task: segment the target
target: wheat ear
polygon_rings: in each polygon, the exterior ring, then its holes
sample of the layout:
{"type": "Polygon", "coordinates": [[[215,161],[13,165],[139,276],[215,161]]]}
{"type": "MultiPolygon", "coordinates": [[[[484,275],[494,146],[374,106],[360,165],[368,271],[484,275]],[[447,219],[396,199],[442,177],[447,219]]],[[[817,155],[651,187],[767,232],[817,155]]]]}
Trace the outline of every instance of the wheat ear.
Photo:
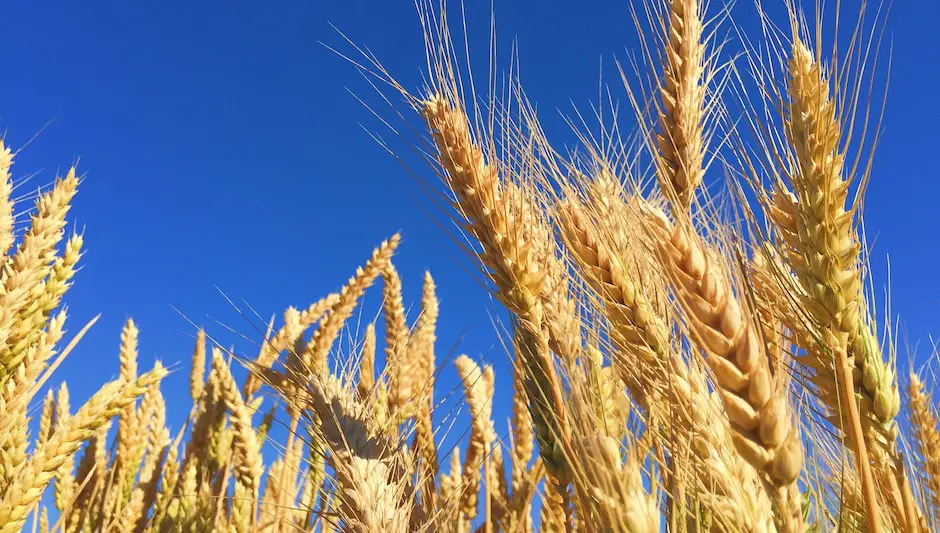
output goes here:
{"type": "Polygon", "coordinates": [[[407,352],[411,370],[415,373],[415,377],[409,381],[408,396],[414,404],[415,429],[414,448],[421,461],[422,469],[419,479],[423,478],[422,495],[428,500],[426,508],[431,509],[435,507],[436,481],[438,470],[437,449],[433,422],[435,374],[436,363],[435,358],[436,327],[439,311],[439,304],[436,292],[436,285],[430,273],[426,272],[422,290],[421,313],[409,340],[407,352]]]}
{"type": "Polygon", "coordinates": [[[501,182],[497,167],[486,162],[483,151],[473,142],[466,115],[461,108],[441,95],[435,95],[423,102],[423,113],[432,133],[438,152],[438,161],[473,234],[483,247],[479,255],[496,287],[496,295],[516,318],[518,358],[524,371],[524,384],[531,411],[540,453],[547,468],[564,481],[570,477],[565,468],[560,441],[567,439],[568,431],[560,380],[556,373],[549,346],[550,338],[543,302],[543,292],[547,287],[546,279],[550,274],[551,251],[545,244],[552,241],[550,231],[542,222],[537,210],[526,197],[526,192],[514,184],[501,182]]]}
{"type": "Polygon", "coordinates": [[[915,444],[921,460],[926,481],[927,494],[933,509],[931,519],[935,524],[940,522],[940,430],[938,430],[938,419],[935,407],[930,396],[925,389],[925,384],[917,374],[912,372],[910,377],[909,396],[911,419],[915,444]]]}
{"type": "Polygon", "coordinates": [[[376,334],[374,323],[367,324],[360,352],[359,373],[357,384],[357,393],[360,401],[366,401],[373,396],[376,384],[375,371],[376,334]]]}
{"type": "Polygon", "coordinates": [[[615,344],[619,348],[616,360],[618,372],[634,398],[641,405],[647,405],[650,384],[664,368],[662,357],[667,341],[666,327],[662,319],[654,310],[617,256],[601,240],[596,228],[587,218],[577,200],[566,200],[560,204],[562,227],[566,242],[590,285],[600,297],[607,318],[611,326],[615,344]]]}
{"type": "Polygon", "coordinates": [[[41,195],[36,203],[36,212],[31,218],[30,226],[20,243],[14,256],[3,267],[2,291],[0,295],[0,305],[5,310],[0,319],[0,336],[5,342],[0,351],[0,386],[6,381],[17,366],[23,361],[40,330],[36,325],[41,313],[33,297],[33,293],[50,271],[55,255],[55,247],[61,239],[66,217],[79,182],[73,167],[64,178],[58,179],[51,190],[41,195]]]}
{"type": "Polygon", "coordinates": [[[204,387],[206,362],[206,335],[204,330],[200,328],[197,332],[191,363],[192,364],[189,379],[189,386],[190,396],[194,404],[198,402],[202,395],[204,387]]]}
{"type": "Polygon", "coordinates": [[[470,435],[463,470],[463,479],[461,488],[460,509],[462,517],[468,527],[477,515],[478,502],[481,478],[481,469],[495,439],[495,432],[491,418],[492,400],[487,393],[485,373],[492,373],[492,367],[482,369],[468,357],[461,356],[454,360],[464,388],[467,403],[472,418],[470,435]]]}
{"type": "Polygon", "coordinates": [[[263,469],[260,448],[252,422],[252,414],[241,395],[220,350],[214,348],[212,356],[212,365],[219,377],[220,397],[232,416],[235,458],[234,463],[237,484],[243,488],[239,501],[234,501],[232,506],[233,520],[239,531],[249,532],[255,521],[254,507],[257,499],[261,476],[263,469]]]}
{"type": "Polygon", "coordinates": [[[335,341],[345,321],[350,317],[357,302],[364,292],[374,281],[389,262],[400,241],[400,234],[395,234],[389,240],[385,241],[375,250],[370,258],[363,267],[358,268],[356,273],[342,289],[335,303],[322,320],[318,328],[314,333],[304,352],[303,357],[309,371],[317,373],[326,373],[328,352],[335,341]]]}
{"type": "Polygon", "coordinates": [[[83,442],[93,435],[96,429],[106,424],[108,420],[133,402],[151,386],[166,375],[166,370],[158,364],[154,369],[130,383],[115,381],[103,387],[64,424],[59,427],[41,449],[37,450],[24,467],[6,488],[0,501],[0,533],[14,533],[19,531],[32,507],[37,503],[46,485],[61,465],[80,448],[83,442]]]}
{"type": "Polygon", "coordinates": [[[788,382],[782,369],[776,376],[772,374],[757,321],[736,299],[729,284],[728,277],[718,262],[716,254],[702,246],[689,230],[677,224],[664,251],[677,293],[694,338],[707,356],[707,361],[713,372],[734,432],[732,436],[739,453],[757,469],[766,473],[777,496],[784,499],[781,520],[786,531],[802,531],[804,526],[801,514],[800,497],[796,482],[802,467],[803,455],[800,435],[788,402],[788,382]]]}
{"type": "Polygon", "coordinates": [[[412,510],[402,497],[407,490],[406,484],[412,473],[409,468],[412,462],[405,452],[381,435],[368,414],[369,408],[355,399],[354,395],[333,376],[315,377],[308,388],[311,408],[320,422],[320,430],[330,454],[329,459],[341,488],[338,513],[343,522],[343,530],[358,533],[368,533],[374,531],[386,531],[390,533],[405,533],[410,520],[412,510]]]}
{"type": "Polygon", "coordinates": [[[881,530],[880,510],[875,493],[876,488],[869,458],[869,447],[874,443],[876,464],[883,463],[881,446],[876,443],[866,442],[863,415],[877,419],[889,434],[888,441],[892,445],[891,428],[900,403],[893,375],[876,350],[869,327],[862,321],[861,274],[859,268],[860,243],[854,229],[854,210],[845,211],[849,182],[843,176],[842,131],[834,102],[829,95],[829,82],[816,59],[799,38],[795,36],[789,64],[789,111],[785,125],[787,139],[793,151],[793,162],[789,177],[793,192],[789,203],[777,212],[791,212],[792,218],[776,220],[789,249],[791,266],[803,289],[803,303],[823,339],[823,344],[835,359],[835,382],[841,407],[836,412],[843,415],[850,443],[854,450],[868,512],[869,527],[876,533],[881,530]],[[857,389],[871,400],[864,412],[860,411],[855,395],[857,389]],[[854,379],[857,371],[861,379],[854,379]]]}
{"type": "Polygon", "coordinates": [[[390,414],[395,418],[410,398],[402,389],[408,390],[411,376],[405,371],[406,364],[404,360],[409,333],[403,302],[402,282],[396,268],[389,263],[382,269],[383,287],[383,315],[385,323],[385,340],[386,372],[388,379],[389,401],[388,405],[390,414]]]}
{"type": "Polygon", "coordinates": [[[703,39],[703,4],[698,0],[669,0],[668,15],[669,19],[666,40],[664,78],[661,88],[662,104],[659,111],[660,128],[659,143],[660,152],[658,177],[661,187],[669,198],[678,202],[677,208],[684,211],[691,204],[695,190],[702,180],[705,148],[704,143],[705,100],[706,96],[705,47],[703,39]]]}

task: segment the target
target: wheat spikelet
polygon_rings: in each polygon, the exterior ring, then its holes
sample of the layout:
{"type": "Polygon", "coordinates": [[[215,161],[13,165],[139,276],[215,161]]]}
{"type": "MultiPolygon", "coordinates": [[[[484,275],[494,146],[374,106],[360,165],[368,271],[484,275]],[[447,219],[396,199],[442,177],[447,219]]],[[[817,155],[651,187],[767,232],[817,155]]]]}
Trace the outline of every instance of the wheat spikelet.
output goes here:
{"type": "Polygon", "coordinates": [[[10,171],[13,161],[13,155],[10,149],[0,139],[0,253],[5,260],[14,242],[14,204],[11,196],[13,189],[10,171]]]}

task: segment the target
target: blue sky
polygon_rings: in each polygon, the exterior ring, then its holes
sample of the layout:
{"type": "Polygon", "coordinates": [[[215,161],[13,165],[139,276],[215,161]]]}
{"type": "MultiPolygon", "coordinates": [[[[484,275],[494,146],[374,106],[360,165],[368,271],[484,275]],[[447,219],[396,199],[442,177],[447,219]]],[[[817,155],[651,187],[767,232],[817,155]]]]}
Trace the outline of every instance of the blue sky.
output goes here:
{"type": "MultiPolygon", "coordinates": [[[[380,124],[346,89],[379,106],[379,100],[354,68],[317,42],[348,49],[329,23],[334,23],[358,43],[370,48],[407,88],[420,88],[424,58],[419,24],[411,2],[349,2],[102,2],[98,4],[18,2],[5,5],[0,47],[4,56],[0,89],[0,125],[10,146],[19,148],[51,120],[51,124],[23,150],[14,167],[16,178],[38,173],[25,187],[44,185],[78,158],[87,177],[75,202],[73,221],[85,230],[87,254],[68,299],[71,333],[99,312],[103,317],[59,372],[55,381],[67,379],[76,404],[117,373],[118,336],[124,319],[131,316],[140,324],[142,367],[156,359],[188,365],[193,329],[171,305],[227,343],[238,340],[213,322],[217,320],[259,338],[216,290],[250,304],[266,318],[290,305],[304,305],[339,287],[380,241],[398,230],[404,237],[397,259],[409,303],[418,301],[423,270],[430,269],[438,283],[441,306],[438,353],[445,357],[459,340],[459,351],[496,361],[499,380],[508,387],[509,371],[490,317],[496,306],[466,272],[462,252],[426,213],[433,205],[414,185],[412,178],[363,131],[363,126],[383,133],[380,124]]],[[[887,257],[891,260],[893,309],[910,339],[926,344],[936,327],[940,285],[933,273],[940,257],[934,238],[940,217],[935,208],[940,196],[940,101],[936,98],[940,77],[935,28],[940,9],[935,1],[895,1],[887,35],[894,47],[884,135],[869,192],[866,217],[869,236],[874,240],[873,269],[879,287],[886,282],[887,257]]],[[[519,41],[523,82],[551,134],[568,135],[557,111],[596,100],[601,59],[607,72],[637,42],[625,0],[496,1],[498,32],[504,52],[514,37],[519,41]]],[[[468,2],[469,29],[481,63],[485,60],[489,3],[468,2]]],[[[176,429],[188,404],[185,369],[169,378],[164,387],[176,429]]],[[[743,0],[733,9],[742,21],[752,20],[753,5],[743,0]]],[[[447,370],[445,385],[453,386],[453,372],[447,370]]],[[[376,310],[376,296],[365,309],[376,310]]]]}

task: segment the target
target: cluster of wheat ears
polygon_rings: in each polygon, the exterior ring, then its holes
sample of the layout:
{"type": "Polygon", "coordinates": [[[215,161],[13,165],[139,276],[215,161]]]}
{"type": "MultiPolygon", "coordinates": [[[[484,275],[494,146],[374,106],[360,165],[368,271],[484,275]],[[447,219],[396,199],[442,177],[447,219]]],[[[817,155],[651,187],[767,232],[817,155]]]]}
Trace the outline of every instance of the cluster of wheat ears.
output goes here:
{"type": "Polygon", "coordinates": [[[65,383],[54,392],[49,377],[92,324],[88,323],[62,348],[66,313],[60,307],[82,253],[82,235],[65,238],[66,214],[80,181],[74,169],[38,197],[27,228],[18,236],[14,224],[10,149],[0,147],[0,531],[200,532],[207,531],[512,532],[543,531],[935,531],[940,523],[940,432],[929,383],[911,370],[907,394],[901,394],[894,346],[879,327],[868,282],[860,213],[874,145],[864,112],[865,70],[878,50],[857,26],[844,54],[827,57],[797,10],[788,4],[789,32],[763,18],[765,45],[748,44],[732,61],[722,62],[716,26],[734,27],[724,16],[709,17],[701,0],[670,0],[633,11],[638,28],[650,20],[640,56],[654,67],[647,84],[625,81],[639,127],[628,139],[607,127],[598,136],[581,132],[579,149],[564,156],[551,147],[515,78],[481,98],[462,77],[444,9],[419,9],[428,46],[428,87],[413,97],[373,62],[367,71],[390,83],[427,127],[421,152],[446,186],[447,205],[496,299],[508,310],[513,393],[510,432],[493,419],[494,370],[464,355],[454,358],[471,422],[459,448],[439,449],[445,429],[435,412],[445,391],[435,389],[437,301],[434,280],[427,274],[417,317],[410,324],[392,257],[400,237],[383,242],[341,290],[271,322],[256,355],[232,354],[198,332],[191,364],[189,417],[171,433],[160,388],[163,365],[141,374],[137,367],[138,328],[129,320],[120,336],[120,375],[73,412],[65,383]],[[370,324],[350,354],[335,347],[366,290],[381,280],[383,335],[370,324]],[[277,460],[266,464],[261,452],[275,423],[287,427],[277,460]],[[702,185],[719,165],[725,178],[712,195],[702,185]],[[249,367],[243,384],[232,377],[234,363],[249,367]],[[40,407],[33,401],[43,387],[50,389],[40,407]]]}

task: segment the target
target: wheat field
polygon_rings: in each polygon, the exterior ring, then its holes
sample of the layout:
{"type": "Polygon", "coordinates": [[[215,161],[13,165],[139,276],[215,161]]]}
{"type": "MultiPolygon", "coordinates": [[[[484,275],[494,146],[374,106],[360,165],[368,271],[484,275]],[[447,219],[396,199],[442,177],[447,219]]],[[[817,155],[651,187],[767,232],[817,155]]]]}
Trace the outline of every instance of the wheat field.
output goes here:
{"type": "Polygon", "coordinates": [[[418,1],[427,48],[425,87],[405,88],[369,53],[353,63],[392,92],[393,114],[421,125],[414,146],[429,166],[423,176],[483,281],[507,314],[505,339],[514,372],[500,376],[472,354],[442,358],[436,328],[440,316],[435,281],[428,272],[415,312],[409,313],[393,258],[401,236],[391,235],[338,290],[269,323],[256,353],[235,353],[200,329],[188,364],[191,407],[186,420],[169,420],[160,386],[169,368],[138,369],[138,328],[130,319],[120,333],[119,376],[75,409],[55,371],[95,321],[67,335],[64,301],[81,260],[84,235],[67,232],[68,211],[82,180],[75,167],[37,196],[25,230],[17,230],[11,173],[14,151],[0,143],[0,532],[272,532],[310,531],[483,533],[544,531],[677,532],[940,531],[940,432],[931,374],[899,358],[887,318],[877,314],[861,213],[878,129],[879,104],[870,97],[880,35],[861,13],[837,13],[851,35],[843,49],[822,41],[824,12],[779,0],[787,16],[775,22],[761,8],[763,39],[733,39],[735,23],[703,0],[652,0],[631,10],[641,39],[640,62],[620,64],[625,102],[637,121],[633,132],[603,127],[598,135],[576,126],[579,149],[552,145],[512,68],[504,80],[471,80],[444,6],[418,1]],[[368,290],[381,291],[381,317],[344,349],[351,320],[368,290]],[[471,419],[467,428],[448,428],[437,411],[451,393],[471,419]],[[511,420],[494,419],[497,382],[512,389],[511,420]],[[457,368],[459,391],[436,383],[441,364],[457,368]],[[457,447],[443,445],[445,434],[464,432],[457,447]],[[277,459],[265,461],[264,446],[276,447],[277,459]]]}

